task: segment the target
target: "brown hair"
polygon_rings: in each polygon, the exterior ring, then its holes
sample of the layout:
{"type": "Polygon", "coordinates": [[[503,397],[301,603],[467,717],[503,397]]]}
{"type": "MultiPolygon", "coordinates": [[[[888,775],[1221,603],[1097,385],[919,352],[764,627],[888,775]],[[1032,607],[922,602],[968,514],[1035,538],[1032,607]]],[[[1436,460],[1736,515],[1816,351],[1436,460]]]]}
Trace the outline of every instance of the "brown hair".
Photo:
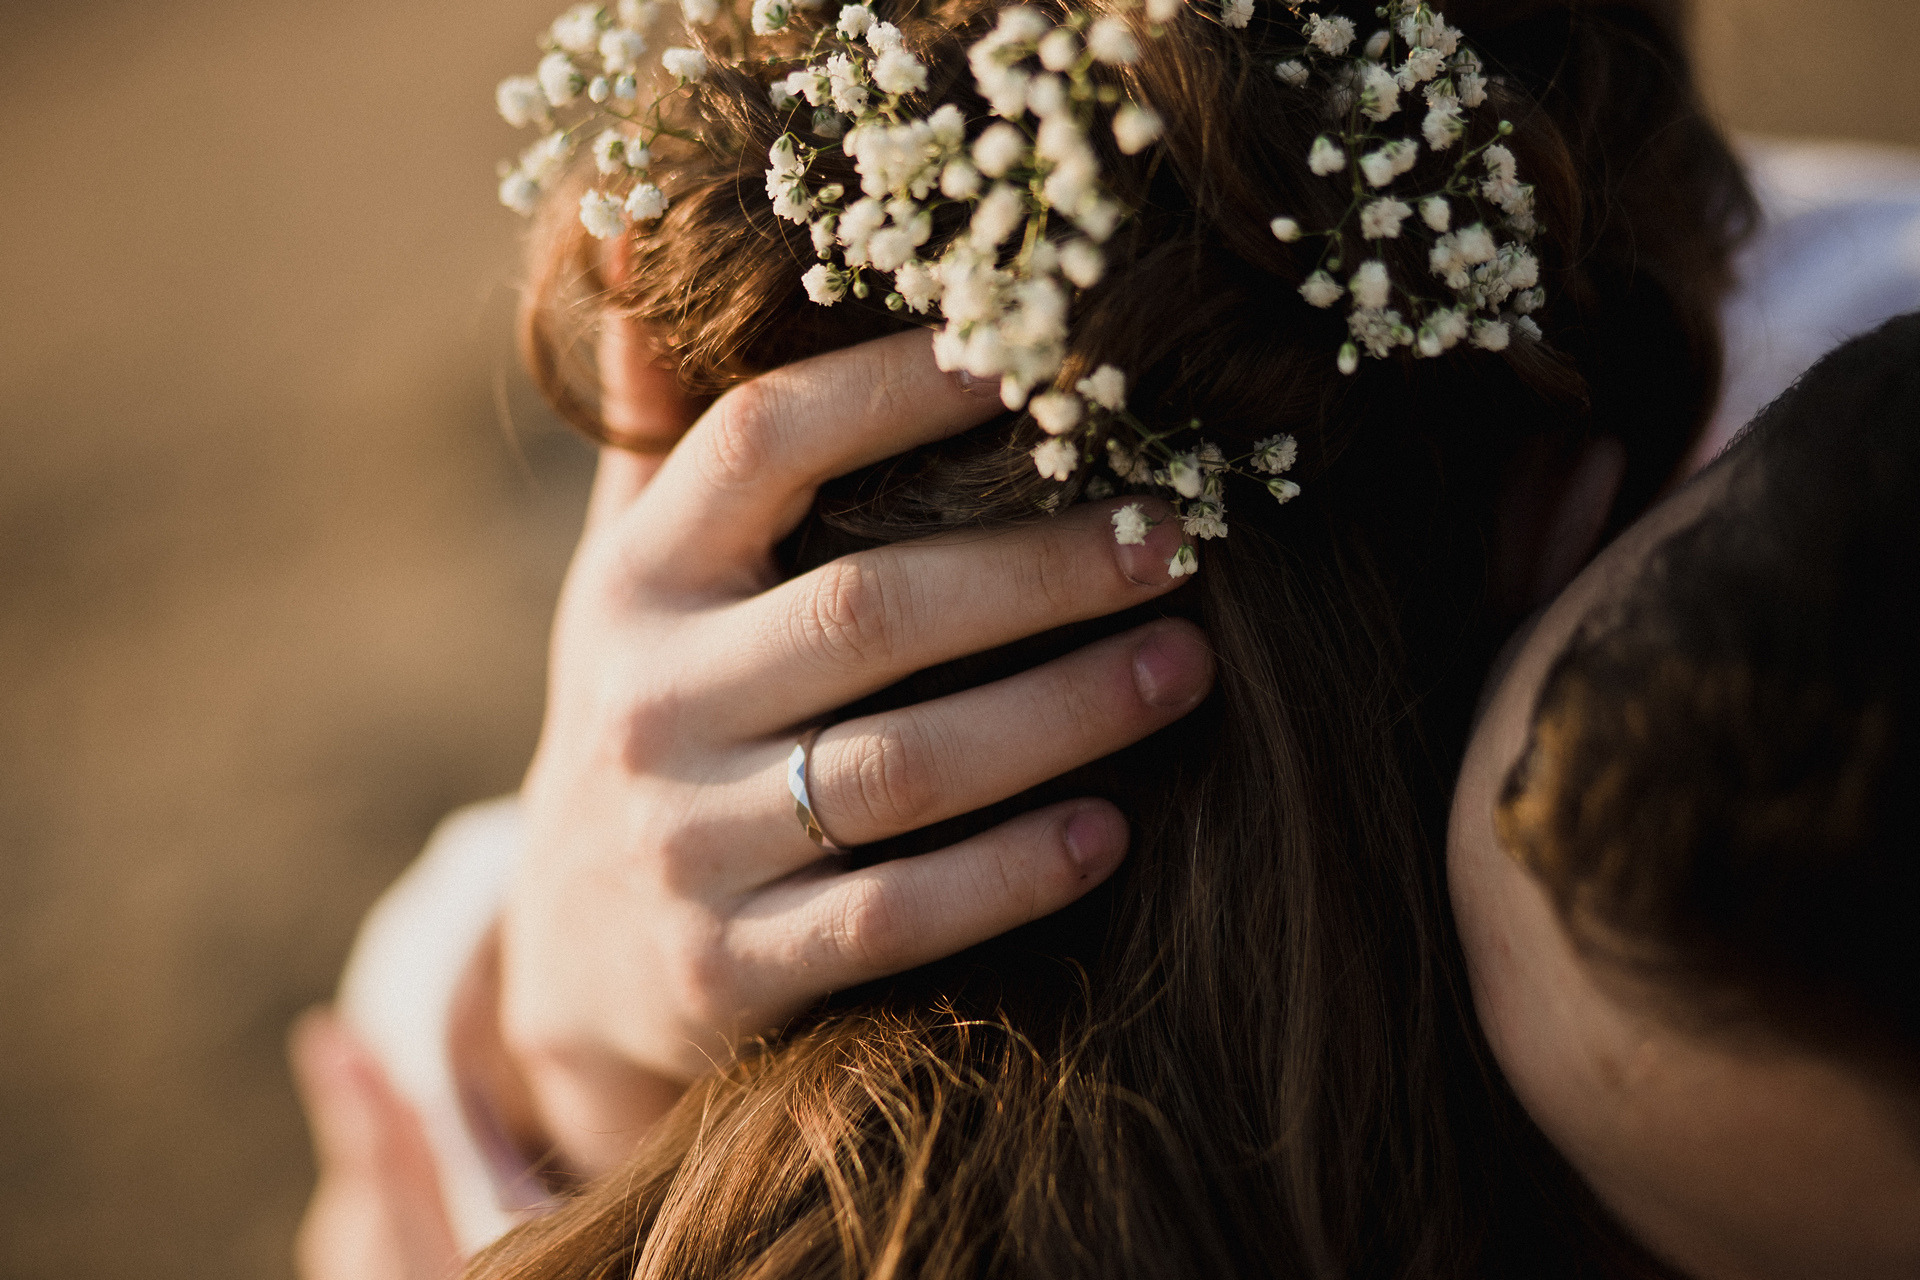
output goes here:
{"type": "MultiPolygon", "coordinates": [[[[1130,816],[1134,853],[1110,882],[1067,911],[935,966],[832,999],[772,1043],[697,1086],[627,1168],[493,1247],[474,1267],[482,1277],[650,1276],[1577,1275],[1656,1270],[1609,1233],[1486,1064],[1472,1020],[1441,878],[1445,810],[1475,691],[1514,607],[1491,580],[1499,494],[1524,453],[1613,434],[1628,446],[1627,516],[1661,487],[1702,422],[1718,379],[1716,300],[1750,206],[1736,164],[1694,100],[1675,3],[1461,2],[1445,6],[1490,63],[1545,225],[1552,346],[1373,364],[1349,380],[1332,368],[1343,326],[1296,296],[1311,261],[1266,231],[1277,211],[1330,225],[1340,210],[1302,161],[1321,123],[1270,71],[1281,34],[1263,17],[1234,34],[1190,11],[1125,74],[1169,121],[1164,152],[1104,160],[1136,217],[1109,245],[1109,273],[1075,315],[1067,380],[1106,360],[1133,374],[1132,402],[1154,420],[1198,418],[1231,452],[1282,429],[1299,437],[1303,496],[1281,509],[1261,492],[1231,493],[1234,525],[1193,584],[1155,606],[920,674],[850,713],[982,682],[1161,612],[1197,618],[1214,645],[1221,677],[1202,710],[1133,749],[987,812],[863,852],[903,857],[1050,798],[1106,794],[1130,816]]],[[[676,167],[667,219],[635,244],[630,282],[602,297],[576,232],[554,249],[527,322],[534,367],[558,377],[582,317],[621,307],[665,333],[690,388],[712,392],[786,361],[902,327],[879,304],[812,307],[796,283],[811,254],[803,233],[773,217],[761,188],[762,156],[783,128],[757,72],[716,69],[696,102],[707,149],[676,167]]],[[[1051,492],[1025,458],[1036,428],[1013,417],[831,484],[784,549],[795,572],[877,541],[1033,517],[1051,492]]],[[[881,5],[931,65],[930,95],[986,118],[966,79],[963,45],[993,17],[986,0],[881,5]]],[[[590,395],[554,386],[554,400],[595,431],[590,395]]],[[[1409,243],[1396,270],[1425,271],[1409,243]]]]}
{"type": "Polygon", "coordinates": [[[1877,1074],[1889,1071],[1920,1110],[1920,821],[1912,797],[1920,771],[1920,633],[1920,525],[1912,498],[1920,479],[1920,316],[1905,317],[1829,356],[1765,414],[1721,463],[1723,491],[1696,521],[1665,539],[1618,597],[1600,603],[1551,669],[1539,695],[1529,748],[1507,782],[1497,814],[1502,839],[1549,889],[1572,935],[1590,956],[1651,981],[1651,995],[1684,1024],[1710,1031],[1754,1031],[1853,1059],[1877,1074]]]}

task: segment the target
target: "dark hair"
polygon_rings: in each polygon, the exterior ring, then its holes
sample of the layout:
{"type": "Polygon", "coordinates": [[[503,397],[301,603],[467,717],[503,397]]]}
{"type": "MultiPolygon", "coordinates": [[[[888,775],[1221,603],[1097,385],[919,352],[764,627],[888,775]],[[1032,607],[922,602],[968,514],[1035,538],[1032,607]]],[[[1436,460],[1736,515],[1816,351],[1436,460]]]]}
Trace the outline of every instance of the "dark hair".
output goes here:
{"type": "MultiPolygon", "coordinates": [[[[1279,430],[1298,436],[1304,495],[1282,509],[1259,491],[1232,493],[1233,535],[1209,546],[1198,581],[1147,609],[920,674],[868,703],[894,706],[980,682],[1159,612],[1196,617],[1218,655],[1217,693],[1191,718],[1054,786],[865,855],[902,856],[1056,795],[1103,793],[1129,814],[1134,853],[1110,882],[1067,911],[939,965],[831,1001],[773,1043],[698,1086],[625,1170],[499,1244],[477,1267],[485,1276],[1206,1275],[1237,1273],[1421,1277],[1654,1273],[1614,1236],[1506,1094],[1477,1039],[1441,877],[1447,803],[1478,682],[1519,605],[1492,579],[1500,493],[1526,459],[1616,435],[1630,459],[1622,515],[1637,511],[1674,471],[1714,400],[1719,364],[1715,306],[1751,206],[1735,161],[1698,106],[1681,40],[1679,5],[1662,0],[1600,5],[1459,0],[1446,10],[1490,62],[1523,171],[1538,184],[1551,343],[1335,372],[1342,323],[1296,296],[1312,261],[1267,232],[1276,211],[1331,225],[1340,211],[1303,162],[1321,122],[1270,70],[1282,34],[1264,17],[1233,33],[1189,10],[1124,73],[1169,122],[1164,153],[1104,160],[1137,217],[1109,246],[1108,274],[1075,316],[1066,381],[1107,360],[1130,371],[1134,407],[1165,423],[1197,416],[1230,453],[1279,430]]],[[[715,143],[677,168],[661,228],[636,242],[630,279],[604,296],[573,238],[554,249],[527,324],[534,366],[558,379],[573,322],[605,305],[628,309],[666,336],[691,387],[715,392],[767,367],[901,327],[880,305],[811,306],[796,284],[811,250],[766,204],[760,158],[790,120],[770,109],[761,73],[717,68],[698,97],[699,133],[715,143]]],[[[796,572],[873,542],[1034,517],[1056,489],[1032,473],[1033,424],[1012,417],[830,485],[785,549],[796,572]]],[[[986,118],[965,80],[964,44],[993,18],[986,0],[881,5],[930,65],[930,96],[986,118]]],[[[555,399],[594,429],[590,395],[556,384],[555,399]]],[[[1413,245],[1388,244],[1399,271],[1425,271],[1413,245]]],[[[1373,5],[1339,4],[1364,25],[1373,5]]]]}
{"type": "Polygon", "coordinates": [[[1678,999],[1678,1012],[1711,1025],[1740,1025],[1896,1072],[1907,1091],[1920,1081],[1920,805],[1920,506],[1920,314],[1900,318],[1828,356],[1764,413],[1723,461],[1725,491],[1696,521],[1665,539],[1624,592],[1595,611],[1551,670],[1540,694],[1530,748],[1507,783],[1498,815],[1502,837],[1549,888],[1571,931],[1592,954],[1629,966],[1678,999]]]}

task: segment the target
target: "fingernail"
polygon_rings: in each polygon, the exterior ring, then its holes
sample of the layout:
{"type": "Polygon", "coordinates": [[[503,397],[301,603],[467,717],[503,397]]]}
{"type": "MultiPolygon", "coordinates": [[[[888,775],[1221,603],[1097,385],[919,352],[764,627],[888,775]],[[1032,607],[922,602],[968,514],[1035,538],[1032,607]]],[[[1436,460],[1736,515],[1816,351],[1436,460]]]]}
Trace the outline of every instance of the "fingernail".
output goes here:
{"type": "Polygon", "coordinates": [[[1001,380],[997,378],[990,379],[978,377],[965,370],[949,371],[948,376],[959,389],[970,396],[999,403],[1001,399],[1001,380]]]}
{"type": "Polygon", "coordinates": [[[1134,656],[1134,672],[1137,688],[1144,703],[1155,708],[1186,710],[1198,704],[1210,685],[1211,658],[1197,633],[1189,627],[1170,625],[1158,628],[1141,643],[1134,656]]]}
{"type": "Polygon", "coordinates": [[[1068,820],[1064,833],[1064,841],[1069,858],[1076,867],[1090,870],[1104,867],[1114,861],[1115,857],[1124,850],[1127,835],[1124,818],[1105,805],[1094,805],[1082,809],[1068,820]]]}
{"type": "MultiPolygon", "coordinates": [[[[1138,500],[1144,515],[1154,525],[1147,531],[1143,544],[1114,544],[1120,571],[1128,580],[1139,586],[1160,587],[1170,581],[1169,564],[1185,538],[1180,521],[1169,505],[1155,500],[1138,500]]],[[[1113,538],[1110,526],[1107,537],[1113,538]]]]}

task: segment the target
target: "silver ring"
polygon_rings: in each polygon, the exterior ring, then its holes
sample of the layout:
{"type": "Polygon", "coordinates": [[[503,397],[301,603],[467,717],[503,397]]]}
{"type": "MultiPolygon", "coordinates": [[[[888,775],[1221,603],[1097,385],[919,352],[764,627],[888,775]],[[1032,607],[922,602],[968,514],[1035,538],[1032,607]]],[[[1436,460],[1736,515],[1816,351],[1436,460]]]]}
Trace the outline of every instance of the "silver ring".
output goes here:
{"type": "Polygon", "coordinates": [[[808,780],[812,747],[825,726],[819,726],[806,731],[796,743],[788,759],[787,775],[789,789],[794,801],[795,814],[808,837],[823,850],[839,852],[841,848],[826,835],[811,807],[808,788],[808,780]]]}

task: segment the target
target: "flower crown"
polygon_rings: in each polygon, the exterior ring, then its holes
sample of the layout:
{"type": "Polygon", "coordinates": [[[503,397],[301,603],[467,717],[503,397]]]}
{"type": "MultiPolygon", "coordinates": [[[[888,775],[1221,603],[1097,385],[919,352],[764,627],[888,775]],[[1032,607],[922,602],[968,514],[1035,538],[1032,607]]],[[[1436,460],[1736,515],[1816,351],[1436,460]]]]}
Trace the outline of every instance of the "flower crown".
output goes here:
{"type": "MultiPolygon", "coordinates": [[[[1282,504],[1297,496],[1294,437],[1277,434],[1236,458],[1197,436],[1197,421],[1156,431],[1127,408],[1128,375],[1109,363],[1062,387],[1072,303],[1106,272],[1105,244],[1130,213],[1105,185],[1091,137],[1102,128],[1128,156],[1153,147],[1164,126],[1152,106],[1112,84],[1112,72],[1141,58],[1140,38],[1159,39],[1191,0],[1119,0],[1114,13],[1072,12],[1058,24],[1029,7],[1001,8],[994,27],[967,50],[974,84],[995,119],[976,133],[954,103],[917,110],[929,73],[895,25],[879,20],[869,3],[843,3],[828,21],[822,0],[754,0],[746,17],[714,0],[680,0],[678,22],[660,0],[620,0],[616,9],[577,3],[547,29],[537,73],[501,82],[496,104],[510,125],[540,125],[546,133],[501,173],[500,201],[526,215],[565,171],[587,133],[601,183],[580,198],[579,217],[591,235],[607,239],[664,216],[669,198],[651,176],[660,137],[688,138],[667,115],[669,103],[708,75],[709,53],[691,45],[664,47],[655,68],[641,66],[657,27],[731,25],[736,47],[781,31],[811,37],[804,54],[758,62],[773,75],[772,106],[805,120],[819,147],[784,132],[769,151],[765,189],[777,216],[807,227],[818,260],[801,278],[811,301],[824,307],[881,293],[888,308],[927,317],[940,367],[998,380],[1006,407],[1027,412],[1047,437],[1031,454],[1041,475],[1065,483],[1087,468],[1086,494],[1163,492],[1191,538],[1226,535],[1226,476],[1253,478],[1282,504]],[[922,257],[936,209],[949,204],[969,210],[968,228],[931,261],[922,257]],[[816,174],[820,157],[835,148],[856,166],[858,193],[816,174]]],[[[1304,157],[1311,174],[1341,185],[1348,204],[1335,226],[1311,229],[1282,212],[1269,226],[1284,244],[1320,242],[1318,260],[1298,292],[1314,308],[1347,304],[1347,338],[1335,356],[1342,374],[1404,348],[1433,359],[1464,343],[1492,351],[1543,336],[1531,316],[1541,307],[1533,187],[1520,182],[1514,153],[1498,141],[1466,146],[1469,116],[1490,100],[1482,62],[1426,0],[1388,0],[1376,12],[1385,24],[1362,42],[1353,21],[1282,0],[1299,39],[1273,67],[1283,84],[1319,98],[1328,126],[1304,157]],[[1429,279],[1395,279],[1377,244],[1412,235],[1429,240],[1429,279]],[[1423,148],[1456,156],[1437,187],[1410,187],[1423,148]],[[1418,139],[1404,134],[1416,94],[1426,103],[1418,139]]],[[[1142,543],[1151,522],[1134,502],[1113,515],[1119,542],[1142,543]]],[[[1212,16],[1227,29],[1249,25],[1254,0],[1220,0],[1212,16]]],[[[1189,544],[1169,564],[1175,576],[1198,568],[1189,544]]]]}

